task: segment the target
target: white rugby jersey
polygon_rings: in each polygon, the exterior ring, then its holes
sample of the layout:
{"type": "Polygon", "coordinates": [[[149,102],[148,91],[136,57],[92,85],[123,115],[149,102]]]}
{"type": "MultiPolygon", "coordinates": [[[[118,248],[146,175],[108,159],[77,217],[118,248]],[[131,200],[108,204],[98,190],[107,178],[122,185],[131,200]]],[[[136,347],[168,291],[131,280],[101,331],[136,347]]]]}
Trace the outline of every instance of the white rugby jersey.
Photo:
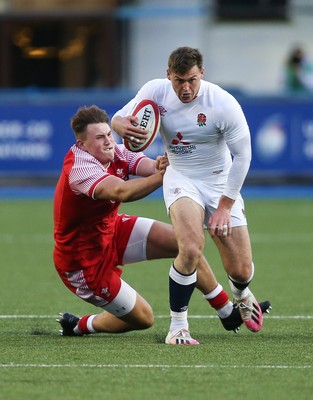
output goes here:
{"type": "Polygon", "coordinates": [[[135,104],[145,99],[151,99],[158,105],[161,116],[161,122],[160,133],[172,167],[191,179],[203,179],[226,184],[224,194],[233,199],[237,198],[249,168],[251,157],[250,132],[243,112],[237,100],[230,94],[215,84],[202,80],[197,97],[191,103],[182,103],[177,96],[172,87],[170,79],[156,79],[148,82],[140,89],[135,97],[119,111],[115,114],[123,117],[130,113],[135,104]]]}

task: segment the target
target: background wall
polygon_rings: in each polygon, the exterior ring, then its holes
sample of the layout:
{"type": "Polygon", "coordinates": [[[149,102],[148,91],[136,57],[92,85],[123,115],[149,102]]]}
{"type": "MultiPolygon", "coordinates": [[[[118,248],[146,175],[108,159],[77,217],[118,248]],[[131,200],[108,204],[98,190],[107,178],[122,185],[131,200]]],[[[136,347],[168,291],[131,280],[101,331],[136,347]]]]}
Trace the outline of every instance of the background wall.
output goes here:
{"type": "Polygon", "coordinates": [[[301,44],[313,60],[313,0],[292,0],[290,10],[290,22],[227,22],[221,23],[214,21],[213,10],[214,1],[190,0],[141,0],[136,3],[145,11],[125,15],[130,19],[129,60],[125,67],[130,70],[130,78],[129,83],[131,87],[138,88],[146,81],[153,78],[165,76],[168,55],[176,47],[186,45],[199,48],[204,55],[206,79],[224,86],[237,88],[253,94],[276,94],[282,91],[282,85],[283,67],[288,53],[295,44],[301,44]]]}
{"type": "MultiPolygon", "coordinates": [[[[313,0],[289,0],[292,6],[287,21],[272,21],[218,22],[214,17],[214,0],[93,0],[87,8],[87,0],[22,0],[8,1],[0,0],[0,57],[0,139],[0,181],[5,184],[20,183],[36,180],[51,182],[58,176],[64,156],[74,139],[70,126],[70,119],[80,105],[96,104],[107,110],[110,116],[131,98],[137,89],[148,80],[166,76],[168,54],[178,46],[187,45],[199,48],[203,52],[206,79],[219,84],[234,93],[242,106],[251,129],[253,157],[248,179],[252,181],[274,181],[313,182],[313,95],[299,96],[283,93],[282,84],[283,67],[290,49],[296,44],[301,44],[313,59],[313,0]],[[22,78],[28,76],[23,66],[28,60],[30,72],[38,71],[35,77],[44,75],[40,62],[46,62],[49,68],[46,78],[50,88],[30,80],[24,85],[15,83],[11,73],[14,68],[22,78]],[[40,9],[31,8],[17,11],[11,6],[18,3],[37,5],[40,9]],[[45,34],[48,41],[56,35],[61,37],[48,46],[41,41],[45,34]],[[41,58],[31,58],[31,52],[35,49],[46,55],[41,58]],[[63,79],[64,70],[72,80],[63,79]],[[66,49],[69,58],[60,57],[66,49]],[[79,71],[82,78],[74,81],[79,71]],[[54,73],[56,85],[51,84],[54,73]],[[81,38],[81,30],[86,33],[81,38]],[[46,25],[52,28],[47,32],[46,25]]],[[[163,146],[160,137],[146,152],[153,157],[163,153],[163,146]]]]}

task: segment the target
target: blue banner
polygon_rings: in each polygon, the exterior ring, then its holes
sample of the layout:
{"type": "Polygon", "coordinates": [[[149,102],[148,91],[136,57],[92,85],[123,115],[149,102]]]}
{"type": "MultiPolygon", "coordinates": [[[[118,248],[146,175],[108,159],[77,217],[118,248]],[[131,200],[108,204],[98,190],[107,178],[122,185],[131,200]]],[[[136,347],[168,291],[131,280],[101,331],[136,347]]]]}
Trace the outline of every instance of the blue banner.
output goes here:
{"type": "Polygon", "coordinates": [[[251,100],[246,100],[241,103],[247,118],[251,133],[253,154],[249,176],[261,176],[313,176],[313,100],[309,101],[299,101],[269,100],[255,101],[251,100]]]}
{"type": "MultiPolygon", "coordinates": [[[[75,138],[70,125],[71,118],[77,110],[77,105],[48,104],[50,105],[10,105],[6,106],[0,105],[0,174],[4,176],[58,176],[61,169],[64,157],[71,145],[75,143],[75,138]]],[[[111,117],[118,108],[106,107],[99,105],[106,109],[111,117]]]]}
{"type": "MultiPolygon", "coordinates": [[[[80,105],[71,103],[63,104],[54,103],[50,101],[49,104],[0,104],[0,176],[58,176],[62,165],[63,159],[70,146],[76,141],[70,126],[70,120],[80,105]]],[[[272,98],[264,99],[242,98],[240,102],[245,113],[251,132],[253,156],[249,176],[254,177],[272,177],[313,176],[313,99],[309,100],[276,99],[272,98]]],[[[155,157],[164,152],[161,138],[157,137],[156,141],[145,151],[148,156],[155,157]]],[[[125,102],[125,98],[119,102],[115,99],[114,103],[97,104],[108,112],[110,118],[125,102]]]]}

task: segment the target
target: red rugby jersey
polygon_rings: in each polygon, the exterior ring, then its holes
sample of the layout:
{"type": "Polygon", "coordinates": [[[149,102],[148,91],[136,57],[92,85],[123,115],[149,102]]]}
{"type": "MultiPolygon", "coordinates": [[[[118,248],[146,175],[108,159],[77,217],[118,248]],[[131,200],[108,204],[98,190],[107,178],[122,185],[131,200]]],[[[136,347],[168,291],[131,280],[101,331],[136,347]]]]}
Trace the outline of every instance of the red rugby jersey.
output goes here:
{"type": "Polygon", "coordinates": [[[124,180],[128,180],[130,175],[136,175],[137,168],[141,159],[146,156],[142,153],[134,153],[127,150],[123,144],[116,145],[114,161],[106,168],[96,159],[88,153],[73,145],[65,157],[61,174],[55,190],[54,203],[54,237],[55,241],[54,256],[54,261],[57,268],[66,271],[80,270],[94,266],[102,262],[109,248],[114,232],[115,220],[120,202],[94,199],[94,192],[97,185],[111,175],[118,177],[124,180]]]}

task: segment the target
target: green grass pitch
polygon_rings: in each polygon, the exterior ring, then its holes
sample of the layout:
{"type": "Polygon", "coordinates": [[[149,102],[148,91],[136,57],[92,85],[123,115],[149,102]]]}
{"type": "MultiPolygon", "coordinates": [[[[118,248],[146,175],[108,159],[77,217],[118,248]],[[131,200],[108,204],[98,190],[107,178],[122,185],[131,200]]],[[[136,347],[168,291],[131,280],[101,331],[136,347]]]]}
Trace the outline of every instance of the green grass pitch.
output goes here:
{"type": "MultiPolygon", "coordinates": [[[[97,312],[96,309],[78,299],[64,287],[54,270],[52,259],[53,240],[52,229],[52,200],[1,200],[0,249],[1,281],[0,326],[0,398],[7,400],[53,400],[102,399],[119,400],[208,399],[227,400],[240,399],[269,400],[285,399],[312,400],[313,386],[312,360],[313,356],[312,267],[313,253],[313,206],[311,200],[256,200],[248,199],[246,205],[256,268],[255,278],[251,286],[259,301],[269,299],[274,307],[271,314],[265,318],[263,331],[253,334],[243,326],[238,335],[224,330],[215,313],[203,299],[199,292],[194,293],[189,309],[190,332],[200,341],[201,346],[166,346],[163,342],[169,326],[168,283],[168,272],[171,260],[150,261],[125,267],[123,277],[149,301],[155,311],[155,325],[149,330],[117,335],[95,335],[77,338],[59,337],[56,319],[58,312],[67,311],[80,315],[97,312]]],[[[124,212],[146,216],[168,221],[162,200],[146,200],[123,205],[124,212]]],[[[216,250],[208,237],[205,253],[224,288],[230,293],[226,277],[216,250]]]]}

